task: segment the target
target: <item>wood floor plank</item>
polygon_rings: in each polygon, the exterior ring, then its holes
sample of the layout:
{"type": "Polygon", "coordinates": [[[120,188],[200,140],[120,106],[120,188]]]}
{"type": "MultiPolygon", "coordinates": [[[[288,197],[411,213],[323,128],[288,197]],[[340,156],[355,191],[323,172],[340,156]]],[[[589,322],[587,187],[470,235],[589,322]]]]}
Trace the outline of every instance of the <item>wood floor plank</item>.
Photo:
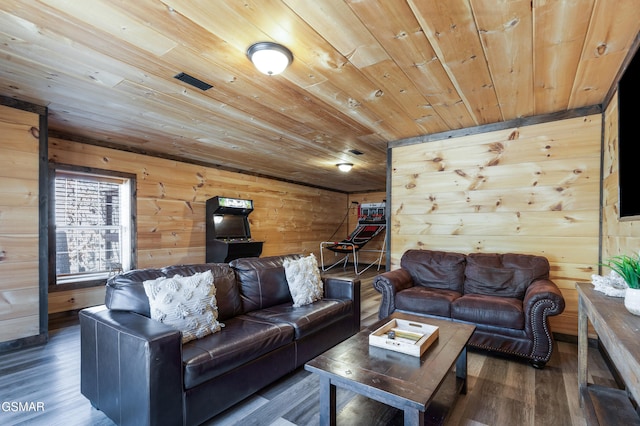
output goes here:
{"type": "Polygon", "coordinates": [[[561,365],[555,363],[547,366],[542,370],[536,370],[535,393],[536,406],[535,407],[535,424],[559,424],[572,425],[571,413],[564,384],[564,378],[561,365]]]}

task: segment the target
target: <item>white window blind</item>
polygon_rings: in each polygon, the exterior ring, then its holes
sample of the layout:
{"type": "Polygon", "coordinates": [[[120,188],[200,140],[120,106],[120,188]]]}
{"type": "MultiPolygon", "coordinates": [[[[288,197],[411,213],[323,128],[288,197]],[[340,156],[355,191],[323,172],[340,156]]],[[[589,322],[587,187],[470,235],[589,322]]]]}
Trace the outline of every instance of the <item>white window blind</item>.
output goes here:
{"type": "Polygon", "coordinates": [[[129,189],[128,180],[114,177],[64,172],[57,172],[55,182],[56,271],[57,283],[87,280],[103,278],[114,272],[130,269],[130,226],[129,189]]]}

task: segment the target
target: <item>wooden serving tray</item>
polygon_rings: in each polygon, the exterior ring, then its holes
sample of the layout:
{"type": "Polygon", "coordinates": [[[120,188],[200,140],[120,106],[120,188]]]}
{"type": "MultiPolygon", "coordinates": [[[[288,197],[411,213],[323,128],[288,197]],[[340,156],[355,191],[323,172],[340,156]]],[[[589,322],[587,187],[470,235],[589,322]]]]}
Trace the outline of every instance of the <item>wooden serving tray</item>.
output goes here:
{"type": "Polygon", "coordinates": [[[370,345],[395,351],[418,357],[422,355],[431,344],[437,339],[439,334],[438,327],[422,323],[400,319],[393,319],[373,332],[369,336],[369,343],[370,345]],[[391,330],[395,332],[395,338],[391,339],[388,334],[391,330]]]}

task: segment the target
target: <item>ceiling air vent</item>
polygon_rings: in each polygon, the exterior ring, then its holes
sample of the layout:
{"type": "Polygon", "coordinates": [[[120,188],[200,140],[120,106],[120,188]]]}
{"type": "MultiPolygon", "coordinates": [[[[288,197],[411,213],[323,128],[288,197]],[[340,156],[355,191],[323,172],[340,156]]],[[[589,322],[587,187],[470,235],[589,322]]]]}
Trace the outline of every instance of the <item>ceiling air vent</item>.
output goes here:
{"type": "Polygon", "coordinates": [[[181,72],[173,77],[193,86],[204,91],[205,91],[213,87],[213,86],[205,82],[185,73],[181,72]]]}
{"type": "Polygon", "coordinates": [[[360,151],[355,149],[351,149],[350,151],[349,149],[349,152],[355,155],[363,155],[363,152],[360,151]]]}

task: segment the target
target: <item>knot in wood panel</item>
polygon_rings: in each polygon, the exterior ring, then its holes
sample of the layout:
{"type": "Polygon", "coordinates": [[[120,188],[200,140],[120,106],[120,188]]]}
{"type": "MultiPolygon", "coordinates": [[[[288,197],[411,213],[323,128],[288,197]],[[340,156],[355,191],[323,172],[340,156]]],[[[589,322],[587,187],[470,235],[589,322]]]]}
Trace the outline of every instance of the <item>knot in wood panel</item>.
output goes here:
{"type": "Polygon", "coordinates": [[[605,43],[600,43],[596,48],[596,52],[597,56],[601,56],[605,55],[608,49],[608,45],[605,43]]]}

